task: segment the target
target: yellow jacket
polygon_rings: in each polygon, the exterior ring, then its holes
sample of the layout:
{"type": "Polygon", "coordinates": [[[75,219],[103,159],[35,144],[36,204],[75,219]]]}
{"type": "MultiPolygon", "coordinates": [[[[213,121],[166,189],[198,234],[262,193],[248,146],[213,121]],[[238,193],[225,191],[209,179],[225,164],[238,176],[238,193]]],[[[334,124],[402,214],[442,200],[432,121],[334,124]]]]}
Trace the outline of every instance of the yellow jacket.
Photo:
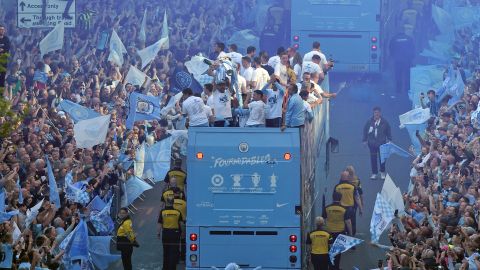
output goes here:
{"type": "Polygon", "coordinates": [[[117,231],[117,237],[126,237],[131,241],[129,242],[134,242],[135,240],[135,235],[132,226],[132,222],[130,219],[126,219],[119,227],[117,231]]]}

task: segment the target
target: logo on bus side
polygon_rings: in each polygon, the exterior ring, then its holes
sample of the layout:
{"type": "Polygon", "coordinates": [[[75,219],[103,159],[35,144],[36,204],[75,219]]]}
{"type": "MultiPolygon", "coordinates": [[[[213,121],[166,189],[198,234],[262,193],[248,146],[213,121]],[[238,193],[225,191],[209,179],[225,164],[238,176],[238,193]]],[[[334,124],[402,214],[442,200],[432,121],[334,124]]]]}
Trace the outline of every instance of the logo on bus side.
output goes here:
{"type": "Polygon", "coordinates": [[[244,153],[248,152],[249,148],[249,145],[247,143],[243,142],[241,143],[240,143],[238,148],[240,152],[244,153]]]}
{"type": "Polygon", "coordinates": [[[224,179],[222,175],[216,174],[212,176],[211,181],[212,185],[216,187],[219,187],[223,185],[224,181],[224,179]]]}

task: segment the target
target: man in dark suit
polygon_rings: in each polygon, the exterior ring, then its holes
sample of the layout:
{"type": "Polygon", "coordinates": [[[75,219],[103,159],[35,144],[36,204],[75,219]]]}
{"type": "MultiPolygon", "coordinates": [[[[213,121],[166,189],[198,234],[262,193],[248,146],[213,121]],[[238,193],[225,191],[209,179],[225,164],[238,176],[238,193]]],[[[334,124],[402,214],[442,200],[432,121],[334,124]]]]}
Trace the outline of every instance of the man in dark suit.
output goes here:
{"type": "Polygon", "coordinates": [[[363,134],[363,143],[369,146],[370,153],[372,173],[371,179],[377,179],[378,169],[378,163],[380,163],[380,167],[381,179],[384,180],[385,178],[385,163],[381,163],[380,159],[379,150],[380,145],[384,144],[392,140],[391,135],[391,129],[389,124],[381,115],[381,110],[378,106],[373,109],[373,117],[367,121],[364,127],[363,134]]]}

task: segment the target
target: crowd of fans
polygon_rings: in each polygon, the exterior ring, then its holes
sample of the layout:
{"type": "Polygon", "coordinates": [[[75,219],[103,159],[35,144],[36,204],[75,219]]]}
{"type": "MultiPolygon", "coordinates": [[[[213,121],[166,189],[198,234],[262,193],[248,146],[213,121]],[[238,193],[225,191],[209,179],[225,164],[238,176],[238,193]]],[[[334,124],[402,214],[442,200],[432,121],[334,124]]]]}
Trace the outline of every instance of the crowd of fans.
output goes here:
{"type": "MultiPolygon", "coordinates": [[[[134,160],[137,148],[143,143],[157,142],[167,137],[170,129],[185,129],[185,121],[191,126],[202,124],[209,126],[241,126],[300,127],[313,116],[311,108],[322,103],[322,99],[336,96],[323,91],[320,85],[332,65],[321,52],[319,43],[313,43],[313,51],[302,57],[292,48],[279,48],[277,55],[271,57],[251,46],[246,55],[239,54],[235,44],[228,44],[228,48],[222,43],[232,31],[255,26],[255,19],[251,16],[255,1],[217,1],[201,1],[194,5],[189,1],[105,1],[78,1],[77,9],[81,11],[76,29],[67,30],[63,49],[41,56],[37,45],[47,32],[35,29],[19,29],[15,27],[16,17],[4,10],[0,11],[0,19],[11,42],[9,62],[2,102],[6,102],[8,111],[13,111],[21,121],[12,125],[1,138],[0,159],[0,175],[5,197],[4,215],[18,209],[18,214],[3,218],[0,227],[1,250],[13,249],[13,256],[4,260],[13,262],[12,269],[29,269],[33,267],[53,269],[66,269],[60,244],[81,219],[87,223],[90,236],[112,233],[102,231],[90,218],[89,204],[96,196],[106,203],[115,195],[122,196],[117,188],[133,174],[133,168],[124,166],[125,157],[134,160]],[[133,92],[160,97],[164,105],[177,93],[169,93],[169,79],[174,69],[180,67],[194,55],[201,52],[214,61],[201,83],[204,88],[201,97],[201,113],[192,108],[193,94],[190,89],[183,90],[184,97],[160,119],[151,121],[147,124],[138,121],[130,130],[126,128],[128,96],[133,92]],[[70,100],[102,115],[111,114],[111,122],[105,143],[86,149],[76,147],[72,117],[58,106],[62,100],[70,100]],[[149,11],[146,44],[154,43],[161,32],[161,21],[166,10],[170,26],[170,49],[161,51],[145,70],[152,79],[151,85],[134,85],[124,82],[129,65],[139,65],[140,61],[135,52],[145,46],[137,37],[144,9],[149,11]],[[109,54],[108,43],[113,28],[128,48],[124,66],[117,66],[107,60],[109,54]],[[239,71],[235,78],[238,84],[237,92],[230,92],[233,75],[223,80],[216,80],[218,68],[228,57],[239,71]],[[52,171],[60,193],[60,208],[51,202],[47,163],[51,164],[52,171]],[[80,201],[73,201],[66,194],[66,184],[74,184],[87,196],[80,201]],[[43,200],[43,204],[31,221],[29,210],[43,200]],[[198,121],[198,116],[208,121],[198,121]]],[[[183,152],[174,146],[173,158],[181,161],[183,152]]],[[[4,125],[12,119],[1,117],[0,125],[4,125]]]]}
{"type": "Polygon", "coordinates": [[[480,187],[479,183],[480,169],[480,144],[474,111],[478,110],[480,77],[477,69],[479,40],[472,37],[475,29],[465,27],[457,30],[454,51],[463,57],[451,61],[450,72],[445,71],[445,79],[458,70],[466,90],[457,102],[449,100],[454,97],[447,95],[437,96],[444,90],[428,89],[421,96],[423,108],[430,108],[431,116],[425,132],[417,131],[416,135],[421,145],[421,152],[413,161],[410,175],[411,179],[409,190],[404,194],[405,210],[406,215],[402,214],[403,208],[398,213],[399,219],[391,226],[389,237],[393,247],[388,247],[387,257],[389,261],[389,266],[396,269],[480,269],[480,263],[480,226],[479,214],[480,206],[480,187]],[[469,79],[464,73],[473,74],[469,79]]]}

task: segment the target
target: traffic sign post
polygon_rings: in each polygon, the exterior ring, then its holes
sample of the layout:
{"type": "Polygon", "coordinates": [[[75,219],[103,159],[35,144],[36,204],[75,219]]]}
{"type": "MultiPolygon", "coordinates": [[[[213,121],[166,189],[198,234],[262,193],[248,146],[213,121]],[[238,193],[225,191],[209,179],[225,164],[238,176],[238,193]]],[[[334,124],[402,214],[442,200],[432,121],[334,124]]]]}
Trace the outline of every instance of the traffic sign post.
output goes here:
{"type": "Polygon", "coordinates": [[[17,0],[17,26],[20,28],[53,28],[59,23],[63,22],[66,28],[74,28],[76,23],[76,0],[17,0]]]}

